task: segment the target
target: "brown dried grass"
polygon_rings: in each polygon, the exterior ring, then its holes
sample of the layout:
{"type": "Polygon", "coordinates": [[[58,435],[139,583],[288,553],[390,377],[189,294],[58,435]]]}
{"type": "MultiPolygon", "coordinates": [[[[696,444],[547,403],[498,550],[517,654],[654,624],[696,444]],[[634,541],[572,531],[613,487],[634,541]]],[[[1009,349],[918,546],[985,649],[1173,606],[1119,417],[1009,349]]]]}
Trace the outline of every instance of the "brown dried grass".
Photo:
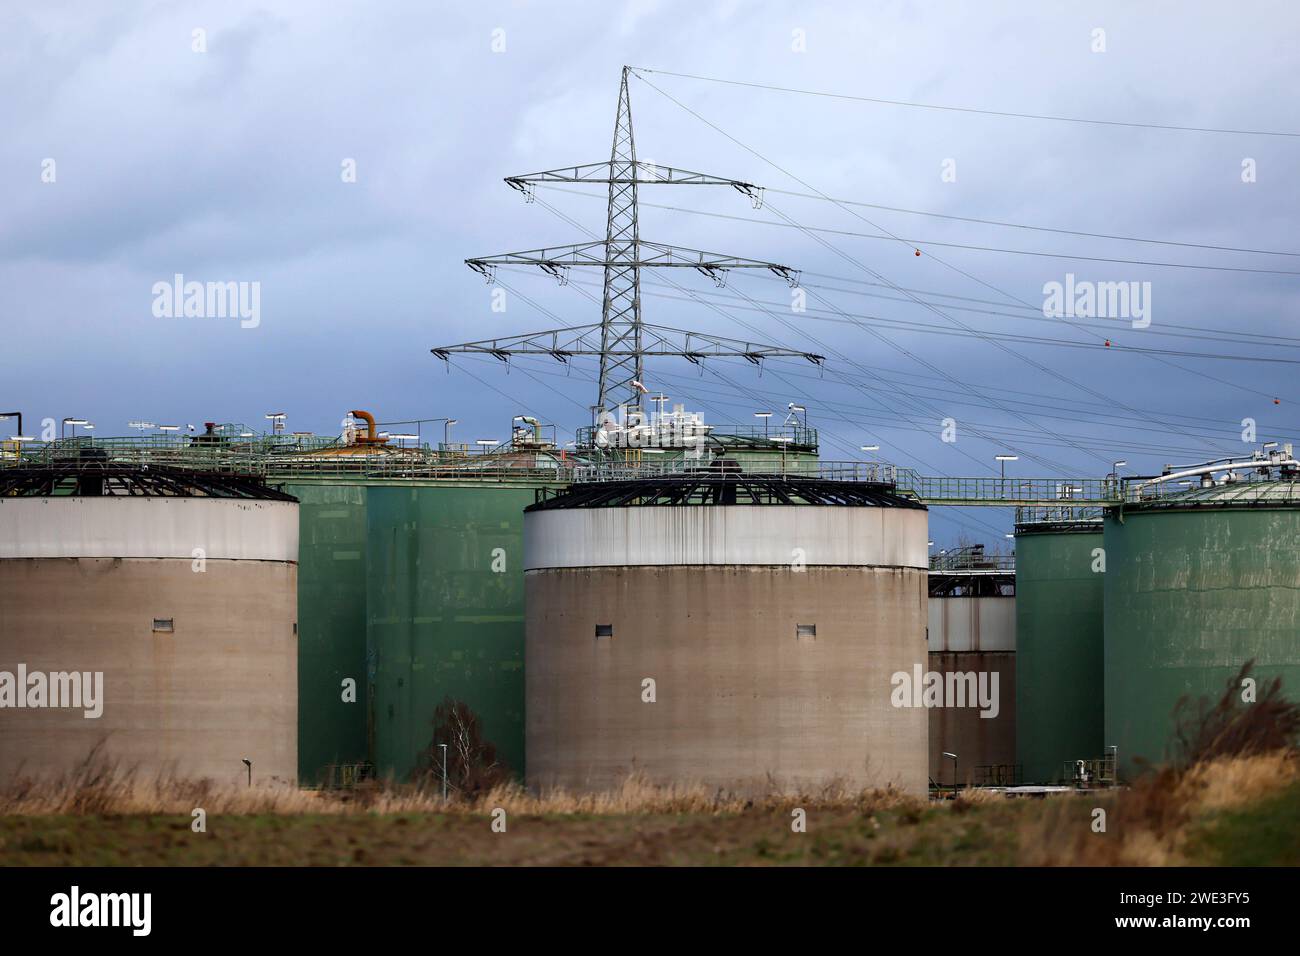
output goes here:
{"type": "Polygon", "coordinates": [[[1017,834],[1023,864],[1051,866],[1164,866],[1189,864],[1184,854],[1192,822],[1214,811],[1250,804],[1286,789],[1300,779],[1300,762],[1294,749],[1261,754],[1225,756],[1193,765],[1185,771],[1167,767],[1143,778],[1129,790],[1083,793],[1049,800],[1044,812],[1021,822],[1017,834]],[[1093,831],[1094,810],[1105,810],[1105,832],[1093,831]]]}
{"type": "Polygon", "coordinates": [[[1183,698],[1174,711],[1177,759],[1147,773],[1126,790],[1080,794],[1052,802],[1045,813],[1021,823],[1019,837],[1024,862],[1034,865],[1157,866],[1186,864],[1184,853],[1193,821],[1213,812],[1254,803],[1294,784],[1300,777],[1296,735],[1300,734],[1300,705],[1283,696],[1280,678],[1260,683],[1257,701],[1246,705],[1241,699],[1242,684],[1254,666],[1248,661],[1226,685],[1218,700],[1183,698]],[[1091,826],[1097,809],[1105,811],[1105,832],[1095,832],[1091,826]]]}
{"type": "Polygon", "coordinates": [[[480,795],[468,797],[453,794],[444,802],[439,784],[368,781],[350,789],[310,790],[287,785],[219,786],[208,780],[191,780],[163,774],[148,781],[95,750],[73,772],[57,777],[21,778],[0,789],[0,815],[94,815],[103,816],[185,814],[200,807],[213,814],[399,814],[422,813],[479,814],[500,807],[515,815],[721,814],[770,809],[838,807],[868,813],[901,806],[924,806],[924,801],[892,789],[852,791],[841,780],[792,792],[779,792],[773,787],[761,796],[749,796],[693,784],[657,785],[641,774],[631,774],[614,790],[578,794],[560,789],[533,794],[516,783],[500,784],[480,795]]]}

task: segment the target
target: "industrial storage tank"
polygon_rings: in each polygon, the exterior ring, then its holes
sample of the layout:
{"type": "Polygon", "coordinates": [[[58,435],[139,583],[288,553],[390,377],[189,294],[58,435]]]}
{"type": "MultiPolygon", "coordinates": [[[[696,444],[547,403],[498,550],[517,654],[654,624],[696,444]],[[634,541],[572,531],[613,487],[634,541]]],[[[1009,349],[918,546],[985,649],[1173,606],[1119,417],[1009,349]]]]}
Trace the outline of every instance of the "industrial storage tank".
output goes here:
{"type": "Polygon", "coordinates": [[[299,780],[306,786],[344,779],[369,763],[367,736],[368,690],[367,647],[367,483],[359,478],[297,479],[278,481],[275,486],[299,500],[298,630],[299,780]],[[344,694],[344,682],[350,680],[353,693],[344,694]]]}
{"type": "Polygon", "coordinates": [[[1105,745],[1118,748],[1121,779],[1141,770],[1137,757],[1152,765],[1174,755],[1172,713],[1180,697],[1218,699],[1246,661],[1256,662],[1252,675],[1259,682],[1281,676],[1283,692],[1292,700],[1300,699],[1300,477],[1289,447],[1233,470],[1194,468],[1133,489],[1138,499],[1107,517],[1105,527],[1107,570],[1105,577],[1105,745]],[[1182,492],[1178,474],[1190,474],[1191,489],[1182,492]]]}
{"type": "Polygon", "coordinates": [[[1014,555],[985,554],[982,544],[941,553],[932,558],[929,576],[928,628],[929,671],[942,676],[946,688],[949,683],[966,691],[964,699],[944,699],[944,706],[929,709],[929,775],[936,784],[1010,785],[1021,781],[1016,752],[1016,627],[1014,555]]]}
{"type": "Polygon", "coordinates": [[[1018,520],[1016,531],[1016,658],[1017,759],[1026,782],[1048,783],[1071,778],[1077,760],[1093,761],[1103,757],[1103,592],[1106,575],[1100,562],[1103,537],[1100,517],[1070,519],[1055,513],[1046,520],[1018,520]]]}
{"type": "Polygon", "coordinates": [[[74,771],[93,753],[146,781],[165,775],[211,779],[224,785],[297,779],[297,502],[250,476],[82,457],[0,468],[0,714],[0,781],[74,771]]]}
{"type": "Polygon", "coordinates": [[[348,785],[367,776],[403,780],[429,767],[435,712],[449,698],[474,714],[480,741],[493,747],[499,767],[521,778],[524,770],[524,710],[523,509],[536,500],[535,489],[560,487],[572,470],[567,453],[546,437],[546,427],[530,416],[516,416],[511,441],[470,456],[468,446],[442,443],[437,450],[389,445],[390,438],[418,441],[418,435],[392,436],[379,432],[370,413],[356,409],[349,414],[367,423],[364,433],[349,426],[335,443],[284,452],[268,463],[273,484],[300,499],[300,780],[306,785],[348,785]]]}
{"type": "Polygon", "coordinates": [[[367,523],[366,625],[372,758],[377,774],[402,779],[430,765],[427,758],[434,740],[434,711],[447,699],[465,704],[477,718],[481,740],[492,745],[502,768],[521,778],[525,771],[524,600],[523,510],[534,502],[541,481],[494,482],[442,480],[375,483],[368,488],[367,523]]]}
{"type": "Polygon", "coordinates": [[[893,690],[926,667],[927,511],[884,485],[770,475],[686,474],[655,478],[586,482],[526,509],[524,526],[526,615],[527,778],[532,787],[600,790],[615,787],[631,772],[656,782],[692,784],[750,793],[813,787],[839,781],[853,788],[891,785],[916,795],[926,793],[927,714],[923,706],[894,706],[893,690]]]}

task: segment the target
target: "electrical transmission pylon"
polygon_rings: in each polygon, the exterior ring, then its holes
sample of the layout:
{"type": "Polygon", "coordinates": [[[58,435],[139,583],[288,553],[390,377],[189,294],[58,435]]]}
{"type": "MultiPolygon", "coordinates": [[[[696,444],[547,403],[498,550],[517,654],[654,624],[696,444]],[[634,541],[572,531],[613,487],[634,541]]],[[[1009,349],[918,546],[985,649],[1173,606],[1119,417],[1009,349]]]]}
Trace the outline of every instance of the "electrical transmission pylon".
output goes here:
{"type": "Polygon", "coordinates": [[[604,272],[602,314],[599,326],[581,326],[431,349],[436,356],[447,361],[453,353],[485,353],[504,361],[517,354],[544,354],[565,362],[574,355],[598,355],[600,362],[597,413],[623,405],[638,409],[642,406],[645,355],[682,357],[698,364],[705,357],[742,357],[756,364],[769,357],[800,357],[821,365],[821,355],[643,324],[641,311],[640,272],[642,268],[694,268],[721,285],[730,269],[766,269],[797,285],[797,271],[776,263],[723,255],[641,240],[638,225],[638,185],[647,184],[730,186],[748,197],[757,209],[762,203],[762,189],[747,182],[637,161],[628,89],[629,68],[623,67],[610,161],[558,168],[506,178],[505,182],[532,202],[536,183],[603,183],[609,186],[606,239],[464,260],[491,283],[498,265],[534,265],[565,283],[571,267],[602,267],[604,272]],[[645,348],[648,332],[652,347],[645,348]]]}

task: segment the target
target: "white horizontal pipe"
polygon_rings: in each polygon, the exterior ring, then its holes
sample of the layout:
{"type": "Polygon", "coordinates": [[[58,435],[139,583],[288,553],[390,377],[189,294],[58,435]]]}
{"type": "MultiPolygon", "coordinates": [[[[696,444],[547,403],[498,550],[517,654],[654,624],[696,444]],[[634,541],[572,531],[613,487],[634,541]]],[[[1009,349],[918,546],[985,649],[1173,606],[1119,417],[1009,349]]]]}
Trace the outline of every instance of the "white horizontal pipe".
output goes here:
{"type": "Polygon", "coordinates": [[[1300,462],[1294,459],[1272,460],[1251,459],[1237,462],[1228,462],[1224,464],[1205,465],[1183,470],[1144,481],[1139,483],[1138,488],[1162,483],[1173,480],[1224,471],[1232,472],[1270,467],[1289,466],[1300,467],[1300,462]]]}

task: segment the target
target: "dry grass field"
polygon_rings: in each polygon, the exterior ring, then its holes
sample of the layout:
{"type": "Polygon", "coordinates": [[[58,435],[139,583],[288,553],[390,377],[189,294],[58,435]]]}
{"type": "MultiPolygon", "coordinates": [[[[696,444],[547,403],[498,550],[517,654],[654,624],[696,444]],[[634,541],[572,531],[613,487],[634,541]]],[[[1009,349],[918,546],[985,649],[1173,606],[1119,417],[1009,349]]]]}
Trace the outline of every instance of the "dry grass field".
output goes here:
{"type": "Polygon", "coordinates": [[[202,783],[161,780],[144,783],[126,774],[88,764],[69,778],[14,786],[0,794],[0,860],[6,865],[568,865],[1300,865],[1300,764],[1291,750],[1216,759],[1179,772],[1152,774],[1130,789],[1012,800],[997,792],[972,790],[957,800],[926,801],[883,790],[852,794],[832,786],[820,792],[744,800],[691,787],[659,788],[632,777],[617,791],[595,795],[529,794],[516,787],[500,787],[474,800],[449,799],[415,787],[374,785],[346,791],[240,788],[221,790],[202,783]],[[794,831],[795,810],[806,813],[806,832],[794,831]],[[195,832],[193,811],[204,810],[206,830],[195,832]],[[1096,830],[1097,809],[1105,810],[1105,832],[1096,830]]]}
{"type": "Polygon", "coordinates": [[[813,792],[748,799],[695,786],[660,787],[633,775],[613,791],[595,794],[529,793],[513,783],[443,800],[437,786],[370,782],[348,790],[304,790],[291,787],[214,787],[209,781],[143,780],[92,752],[79,768],[60,779],[18,780],[0,790],[0,865],[312,865],[997,865],[1052,866],[1300,865],[1300,706],[1283,697],[1277,680],[1266,684],[1258,701],[1243,707],[1231,681],[1219,702],[1202,701],[1178,722],[1178,755],[1170,764],[1149,770],[1129,787],[1028,798],[991,790],[967,790],[954,800],[927,800],[887,790],[852,792],[834,784],[813,792]]]}

